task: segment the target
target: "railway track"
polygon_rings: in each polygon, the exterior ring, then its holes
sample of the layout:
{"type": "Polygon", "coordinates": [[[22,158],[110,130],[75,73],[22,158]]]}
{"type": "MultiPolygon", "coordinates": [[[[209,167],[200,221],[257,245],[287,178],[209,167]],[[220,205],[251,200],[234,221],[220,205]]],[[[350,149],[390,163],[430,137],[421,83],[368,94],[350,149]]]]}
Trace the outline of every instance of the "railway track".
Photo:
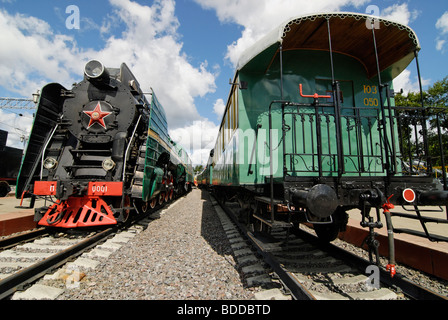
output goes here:
{"type": "MultiPolygon", "coordinates": [[[[283,297],[278,295],[275,299],[287,299],[287,293],[292,299],[303,300],[447,300],[447,297],[437,294],[410,281],[398,274],[393,279],[385,270],[372,265],[366,260],[331,244],[323,245],[315,236],[301,229],[296,229],[290,234],[284,229],[274,229],[270,235],[250,231],[243,225],[238,222],[233,212],[238,209],[237,205],[231,203],[225,206],[217,203],[216,208],[219,216],[221,207],[232,221],[232,223],[247,243],[246,249],[239,248],[239,252],[245,251],[248,255],[257,252],[267,266],[264,273],[274,275],[283,286],[283,297]]],[[[231,227],[227,227],[228,231],[232,233],[231,227]]],[[[256,264],[260,265],[263,262],[257,261],[256,264]]],[[[230,222],[223,222],[228,226],[230,222]]],[[[245,257],[236,257],[237,260],[245,257]]]]}
{"type": "MultiPolygon", "coordinates": [[[[62,286],[72,286],[82,279],[83,274],[80,270],[84,268],[89,268],[97,262],[91,258],[108,256],[120,247],[121,243],[126,242],[142,229],[138,224],[150,223],[145,214],[121,227],[116,226],[99,231],[89,232],[63,233],[49,233],[43,229],[26,233],[19,236],[5,239],[0,242],[0,299],[22,299],[24,290],[28,289],[47,274],[53,273],[55,275],[47,277],[52,280],[57,279],[63,280],[62,286]]],[[[37,284],[36,291],[44,292],[43,299],[51,299],[64,291],[60,288],[48,287],[37,284]]]]}

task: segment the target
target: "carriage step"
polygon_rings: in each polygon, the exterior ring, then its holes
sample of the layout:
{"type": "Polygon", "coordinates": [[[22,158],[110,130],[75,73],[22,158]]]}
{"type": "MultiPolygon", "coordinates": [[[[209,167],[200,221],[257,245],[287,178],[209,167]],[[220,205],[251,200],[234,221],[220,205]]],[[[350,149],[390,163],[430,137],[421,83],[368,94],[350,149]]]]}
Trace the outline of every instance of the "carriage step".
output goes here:
{"type": "MultiPolygon", "coordinates": [[[[271,198],[262,196],[258,196],[254,197],[255,200],[261,202],[269,204],[271,203],[271,198]]],[[[277,205],[282,203],[282,201],[278,199],[273,199],[274,206],[275,205],[277,205]]]]}
{"type": "Polygon", "coordinates": [[[145,165],[146,159],[142,157],[139,157],[137,160],[137,164],[140,165],[145,165]]]}
{"type": "Polygon", "coordinates": [[[258,220],[272,228],[290,228],[293,226],[292,223],[281,221],[276,221],[272,222],[271,220],[268,220],[254,214],[253,217],[258,220]]]}

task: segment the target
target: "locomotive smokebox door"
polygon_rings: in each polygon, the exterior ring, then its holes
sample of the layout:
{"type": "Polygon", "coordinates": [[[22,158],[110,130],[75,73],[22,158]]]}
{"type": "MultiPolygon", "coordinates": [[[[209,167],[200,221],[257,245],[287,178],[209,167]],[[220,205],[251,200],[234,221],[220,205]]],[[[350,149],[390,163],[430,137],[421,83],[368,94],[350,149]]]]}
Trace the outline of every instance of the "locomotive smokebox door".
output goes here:
{"type": "Polygon", "coordinates": [[[65,100],[63,109],[64,119],[71,119],[71,123],[69,127],[70,132],[79,140],[89,143],[108,143],[114,140],[115,136],[120,132],[127,132],[129,128],[136,120],[136,114],[135,99],[122,83],[114,79],[110,79],[110,82],[115,85],[115,89],[109,88],[105,90],[97,87],[89,81],[84,81],[76,85],[73,91],[76,92],[75,96],[65,100]]]}
{"type": "Polygon", "coordinates": [[[98,133],[104,133],[114,122],[116,118],[111,105],[104,101],[93,101],[85,105],[81,114],[81,122],[84,128],[91,132],[98,133]]]}

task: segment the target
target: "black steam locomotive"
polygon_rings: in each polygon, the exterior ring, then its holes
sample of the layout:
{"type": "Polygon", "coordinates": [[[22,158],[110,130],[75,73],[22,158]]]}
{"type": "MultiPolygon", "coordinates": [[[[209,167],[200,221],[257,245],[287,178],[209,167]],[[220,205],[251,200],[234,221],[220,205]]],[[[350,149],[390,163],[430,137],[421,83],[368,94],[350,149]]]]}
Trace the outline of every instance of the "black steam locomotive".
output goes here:
{"type": "Polygon", "coordinates": [[[35,219],[42,226],[69,228],[111,225],[126,221],[132,211],[146,212],[189,190],[192,179],[192,165],[187,153],[169,138],[165,113],[153,91],[151,102],[147,100],[138,82],[125,63],[119,68],[106,68],[99,61],[93,60],[86,64],[82,81],[69,90],[56,83],[48,84],[42,89],[34,123],[17,182],[16,197],[45,197],[52,204],[35,210],[35,219]]]}

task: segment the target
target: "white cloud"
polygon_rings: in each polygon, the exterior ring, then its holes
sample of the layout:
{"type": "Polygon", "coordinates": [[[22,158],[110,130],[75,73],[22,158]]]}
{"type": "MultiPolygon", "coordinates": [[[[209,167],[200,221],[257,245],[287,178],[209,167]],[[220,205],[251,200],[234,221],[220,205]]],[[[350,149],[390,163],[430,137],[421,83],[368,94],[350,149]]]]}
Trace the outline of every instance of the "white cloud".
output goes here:
{"type": "Polygon", "coordinates": [[[54,34],[49,26],[46,22],[33,17],[26,16],[21,14],[9,15],[5,10],[0,10],[0,43],[5,44],[0,51],[0,85],[12,91],[28,97],[43,85],[50,80],[56,82],[69,83],[73,83],[74,79],[71,75],[72,72],[82,70],[82,63],[78,59],[79,51],[76,47],[74,39],[68,36],[59,34],[54,34]]]}
{"type": "MultiPolygon", "coordinates": [[[[81,79],[84,64],[91,59],[100,59],[107,67],[118,67],[123,61],[130,67],[145,91],[152,87],[155,91],[166,112],[170,128],[176,128],[200,119],[194,100],[216,90],[215,75],[208,71],[207,61],[198,66],[191,65],[187,55],[182,50],[181,36],[177,32],[180,23],[175,15],[175,0],[155,0],[151,6],[145,6],[129,0],[110,0],[117,20],[125,27],[120,36],[109,36],[103,49],[98,51],[91,49],[82,49],[78,47],[74,37],[55,32],[48,23],[37,18],[21,14],[12,15],[0,8],[0,43],[8,43],[0,51],[0,85],[8,90],[28,97],[48,82],[58,82],[69,88],[72,83],[81,79]]],[[[104,37],[113,26],[104,24],[97,29],[104,37]]],[[[89,29],[95,29],[89,24],[89,29]]]]}
{"type": "Polygon", "coordinates": [[[438,51],[442,51],[444,46],[446,42],[446,40],[441,39],[437,39],[436,42],[437,42],[436,44],[436,48],[438,51]]]}
{"type": "Polygon", "coordinates": [[[194,0],[204,8],[215,10],[217,16],[222,23],[235,23],[244,27],[241,37],[228,46],[226,58],[235,66],[241,54],[248,48],[263,36],[289,18],[315,12],[332,11],[338,11],[345,6],[351,5],[359,7],[369,2],[369,0],[317,0],[313,1],[305,0],[194,0]]]}
{"type": "Polygon", "coordinates": [[[170,128],[177,128],[200,118],[194,102],[195,97],[202,97],[208,93],[214,92],[216,87],[214,74],[208,71],[208,66],[205,60],[198,68],[191,65],[186,54],[182,52],[182,44],[177,33],[179,22],[175,15],[175,4],[174,0],[166,1],[156,0],[151,7],[142,5],[126,0],[110,0],[111,4],[115,6],[116,13],[126,25],[126,29],[120,38],[111,37],[107,40],[105,48],[96,54],[96,58],[103,60],[105,64],[111,66],[120,61],[125,61],[136,76],[145,91],[149,91],[150,86],[154,89],[166,112],[170,128]]]}
{"type": "Polygon", "coordinates": [[[415,21],[419,15],[419,11],[415,10],[411,12],[408,7],[408,3],[404,3],[400,5],[399,4],[395,4],[389,7],[388,7],[381,12],[381,17],[390,20],[398,22],[405,25],[409,25],[409,23],[415,21]]]}
{"type": "Polygon", "coordinates": [[[446,11],[438,20],[435,25],[436,27],[439,31],[439,35],[436,39],[436,50],[444,52],[444,48],[448,38],[447,33],[448,35],[448,11],[446,11]]]}
{"type": "MultiPolygon", "coordinates": [[[[405,94],[408,94],[410,92],[420,92],[418,79],[416,76],[414,77],[411,76],[411,71],[406,69],[399,76],[393,80],[394,90],[395,92],[399,92],[402,88],[405,94]]],[[[424,90],[425,86],[430,85],[431,81],[430,79],[426,79],[422,78],[422,85],[424,90]]]]}
{"type": "Polygon", "coordinates": [[[27,138],[30,134],[31,128],[33,121],[32,115],[28,113],[24,113],[21,115],[4,110],[0,110],[0,130],[8,131],[8,135],[7,146],[22,149],[24,148],[24,143],[23,139],[27,138]]]}
{"type": "Polygon", "coordinates": [[[213,110],[216,115],[217,115],[217,119],[220,120],[222,119],[224,112],[226,108],[226,106],[223,99],[219,99],[215,102],[213,110]]]}
{"type": "Polygon", "coordinates": [[[441,33],[444,34],[448,33],[448,11],[446,11],[438,20],[436,24],[436,28],[441,29],[441,33]]]}
{"type": "Polygon", "coordinates": [[[170,130],[170,135],[172,139],[184,147],[190,154],[190,156],[194,165],[202,164],[205,165],[208,160],[210,152],[214,147],[218,133],[219,127],[212,122],[206,119],[194,121],[191,125],[184,127],[170,130]]]}

